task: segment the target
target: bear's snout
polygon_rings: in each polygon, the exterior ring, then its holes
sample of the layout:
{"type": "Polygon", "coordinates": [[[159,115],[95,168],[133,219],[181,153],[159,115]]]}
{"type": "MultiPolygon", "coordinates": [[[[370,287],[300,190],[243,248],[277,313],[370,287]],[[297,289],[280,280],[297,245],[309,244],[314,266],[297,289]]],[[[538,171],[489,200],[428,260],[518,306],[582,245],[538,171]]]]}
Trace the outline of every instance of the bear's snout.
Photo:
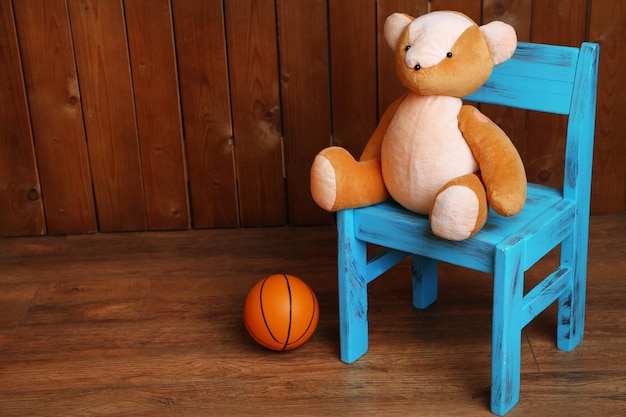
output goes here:
{"type": "Polygon", "coordinates": [[[424,48],[410,47],[406,53],[405,59],[405,63],[407,67],[415,70],[419,70],[424,68],[428,68],[436,65],[445,57],[445,53],[442,58],[442,56],[434,51],[424,48]]]}

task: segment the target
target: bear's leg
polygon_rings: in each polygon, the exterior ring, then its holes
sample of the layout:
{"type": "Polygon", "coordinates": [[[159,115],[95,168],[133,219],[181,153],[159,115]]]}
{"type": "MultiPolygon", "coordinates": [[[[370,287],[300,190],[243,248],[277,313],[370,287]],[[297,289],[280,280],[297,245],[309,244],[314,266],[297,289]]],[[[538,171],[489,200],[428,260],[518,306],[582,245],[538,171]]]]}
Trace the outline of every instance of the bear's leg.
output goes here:
{"type": "Polygon", "coordinates": [[[433,233],[438,236],[450,240],[459,241],[475,235],[484,225],[487,218],[488,208],[484,186],[478,176],[473,173],[454,179],[441,188],[437,194],[430,212],[430,220],[433,233]]]}
{"type": "Polygon", "coordinates": [[[339,147],[330,147],[321,151],[316,157],[311,168],[311,192],[314,200],[320,207],[328,211],[335,211],[347,208],[361,207],[381,202],[389,197],[383,181],[379,158],[362,161],[356,161],[346,149],[339,147]]]}

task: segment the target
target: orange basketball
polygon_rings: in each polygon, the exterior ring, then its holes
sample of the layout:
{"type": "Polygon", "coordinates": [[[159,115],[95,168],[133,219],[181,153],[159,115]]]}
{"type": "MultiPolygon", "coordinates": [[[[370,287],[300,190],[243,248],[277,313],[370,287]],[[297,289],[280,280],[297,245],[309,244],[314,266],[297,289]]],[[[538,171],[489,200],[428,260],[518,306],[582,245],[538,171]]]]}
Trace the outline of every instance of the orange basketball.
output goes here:
{"type": "Polygon", "coordinates": [[[269,349],[280,351],[289,350],[299,347],[309,339],[315,330],[318,322],[319,314],[319,308],[317,299],[311,288],[299,278],[285,274],[274,274],[260,281],[251,289],[247,296],[244,307],[244,323],[249,333],[256,342],[269,349]]]}

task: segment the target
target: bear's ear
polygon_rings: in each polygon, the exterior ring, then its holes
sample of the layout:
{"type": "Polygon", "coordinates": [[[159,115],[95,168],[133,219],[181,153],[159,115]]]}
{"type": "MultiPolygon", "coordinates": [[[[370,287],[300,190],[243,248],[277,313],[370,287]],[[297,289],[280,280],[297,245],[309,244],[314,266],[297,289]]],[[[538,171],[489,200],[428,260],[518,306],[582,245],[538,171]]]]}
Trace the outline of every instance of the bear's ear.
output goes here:
{"type": "Polygon", "coordinates": [[[485,39],[493,61],[494,65],[498,65],[507,60],[513,55],[517,45],[517,36],[514,28],[510,25],[500,21],[494,21],[480,27],[480,29],[485,39]]]}
{"type": "Polygon", "coordinates": [[[397,44],[405,29],[408,25],[414,18],[406,14],[400,13],[394,13],[386,18],[384,26],[384,36],[388,44],[392,50],[395,50],[397,44]]]}

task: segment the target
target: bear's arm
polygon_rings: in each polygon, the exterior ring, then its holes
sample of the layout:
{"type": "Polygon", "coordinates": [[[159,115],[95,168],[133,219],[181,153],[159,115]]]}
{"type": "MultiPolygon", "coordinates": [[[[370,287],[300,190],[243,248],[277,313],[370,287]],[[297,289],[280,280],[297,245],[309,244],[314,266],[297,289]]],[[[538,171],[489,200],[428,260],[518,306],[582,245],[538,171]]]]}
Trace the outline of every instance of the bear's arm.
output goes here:
{"type": "Polygon", "coordinates": [[[382,117],[374,132],[368,141],[358,161],[365,161],[373,159],[380,158],[383,139],[390,124],[401,102],[404,100],[408,93],[408,92],[401,96],[389,105],[382,117]]]}
{"type": "Polygon", "coordinates": [[[463,105],[458,117],[459,128],[478,162],[483,180],[487,191],[487,197],[490,204],[496,212],[502,215],[509,216],[516,214],[522,209],[525,202],[527,183],[524,167],[519,154],[507,135],[496,124],[474,107],[469,105],[463,105]]]}

